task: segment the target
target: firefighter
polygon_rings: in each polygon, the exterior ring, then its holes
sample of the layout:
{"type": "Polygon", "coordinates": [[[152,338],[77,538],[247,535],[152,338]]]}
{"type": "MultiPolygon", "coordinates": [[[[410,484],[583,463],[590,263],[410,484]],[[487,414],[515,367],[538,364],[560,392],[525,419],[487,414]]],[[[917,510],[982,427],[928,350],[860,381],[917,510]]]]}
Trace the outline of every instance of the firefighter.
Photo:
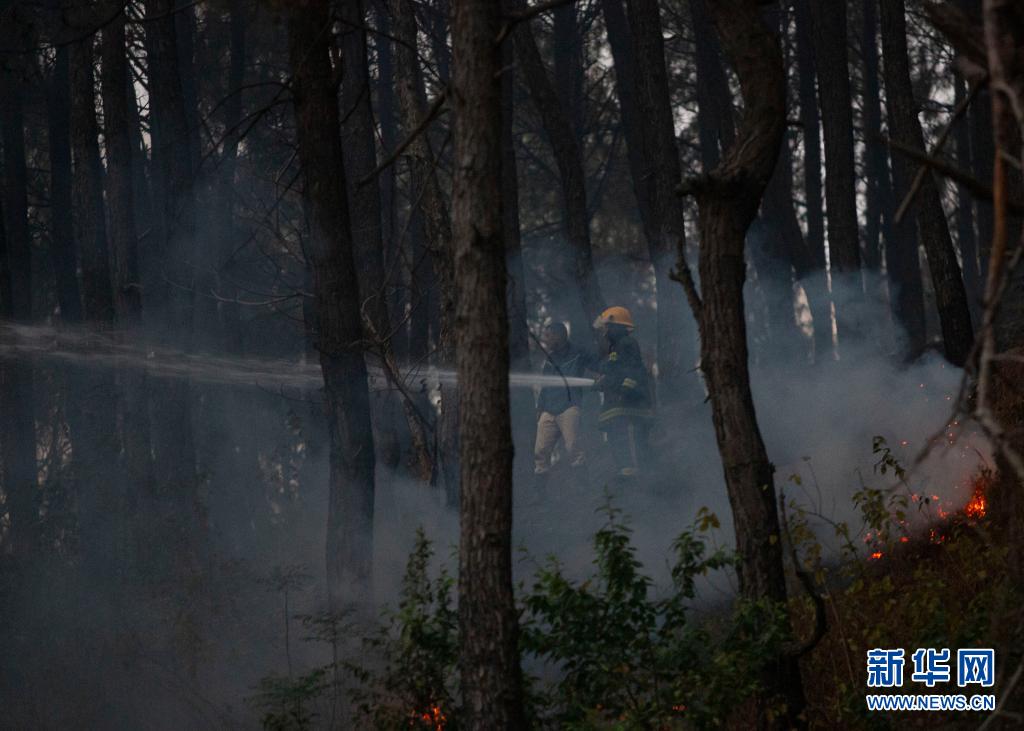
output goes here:
{"type": "Polygon", "coordinates": [[[598,420],[599,428],[604,432],[619,476],[628,478],[637,474],[640,465],[649,464],[648,435],[653,415],[649,380],[638,343],[633,337],[634,324],[629,310],[620,306],[607,308],[594,323],[594,327],[603,333],[607,354],[598,366],[599,377],[595,385],[603,394],[603,404],[598,420]]]}
{"type": "MultiPolygon", "coordinates": [[[[585,456],[580,443],[581,405],[582,389],[564,384],[543,387],[538,395],[537,410],[538,416],[534,455],[535,461],[534,471],[539,485],[545,482],[551,467],[551,455],[558,441],[562,440],[569,465],[575,470],[584,466],[585,456]]],[[[582,377],[586,371],[593,368],[593,357],[578,349],[569,339],[567,329],[562,322],[554,322],[544,329],[540,340],[547,356],[541,373],[558,377],[582,377]]]]}

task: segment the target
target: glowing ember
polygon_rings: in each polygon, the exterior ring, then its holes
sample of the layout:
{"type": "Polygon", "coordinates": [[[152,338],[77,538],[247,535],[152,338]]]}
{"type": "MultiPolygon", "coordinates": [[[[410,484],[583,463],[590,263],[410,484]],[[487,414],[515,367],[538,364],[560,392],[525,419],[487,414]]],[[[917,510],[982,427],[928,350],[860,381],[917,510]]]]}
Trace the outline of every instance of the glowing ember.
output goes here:
{"type": "Polygon", "coordinates": [[[421,712],[415,712],[411,714],[410,723],[410,727],[425,727],[435,731],[443,731],[446,727],[447,718],[439,706],[433,705],[428,710],[421,712]]]}
{"type": "Polygon", "coordinates": [[[880,552],[873,552],[870,557],[871,560],[877,560],[882,558],[884,553],[880,552]]]}

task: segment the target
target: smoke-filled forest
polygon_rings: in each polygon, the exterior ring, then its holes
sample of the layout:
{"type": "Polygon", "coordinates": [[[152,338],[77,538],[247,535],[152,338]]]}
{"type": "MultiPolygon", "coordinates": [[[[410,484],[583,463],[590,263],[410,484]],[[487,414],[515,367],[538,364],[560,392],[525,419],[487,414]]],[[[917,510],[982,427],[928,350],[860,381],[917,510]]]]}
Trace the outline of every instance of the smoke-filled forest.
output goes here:
{"type": "Polygon", "coordinates": [[[0,721],[2,729],[767,729],[1012,728],[1024,723],[1024,287],[1024,5],[1009,0],[8,0],[0,3],[0,721]]]}

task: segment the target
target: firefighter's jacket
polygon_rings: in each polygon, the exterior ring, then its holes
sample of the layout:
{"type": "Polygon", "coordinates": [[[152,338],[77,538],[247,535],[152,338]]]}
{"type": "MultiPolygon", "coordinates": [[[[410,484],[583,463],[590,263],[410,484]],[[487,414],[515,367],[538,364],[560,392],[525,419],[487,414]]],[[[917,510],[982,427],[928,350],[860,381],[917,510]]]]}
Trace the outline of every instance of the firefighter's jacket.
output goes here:
{"type": "Polygon", "coordinates": [[[603,429],[616,420],[623,418],[649,418],[653,415],[649,380],[637,341],[628,334],[622,334],[611,340],[609,352],[599,367],[600,379],[597,386],[604,392],[604,402],[598,420],[603,429]]]}

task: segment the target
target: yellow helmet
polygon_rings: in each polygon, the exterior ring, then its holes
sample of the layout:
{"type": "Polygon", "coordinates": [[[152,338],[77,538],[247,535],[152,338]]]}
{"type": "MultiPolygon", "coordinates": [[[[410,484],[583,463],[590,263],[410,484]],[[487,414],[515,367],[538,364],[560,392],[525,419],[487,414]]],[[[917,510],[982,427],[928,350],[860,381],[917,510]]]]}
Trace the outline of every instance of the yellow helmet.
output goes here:
{"type": "Polygon", "coordinates": [[[594,327],[597,328],[611,324],[615,324],[622,325],[630,329],[634,329],[634,324],[629,310],[624,307],[618,306],[613,306],[604,310],[594,323],[594,327]]]}

